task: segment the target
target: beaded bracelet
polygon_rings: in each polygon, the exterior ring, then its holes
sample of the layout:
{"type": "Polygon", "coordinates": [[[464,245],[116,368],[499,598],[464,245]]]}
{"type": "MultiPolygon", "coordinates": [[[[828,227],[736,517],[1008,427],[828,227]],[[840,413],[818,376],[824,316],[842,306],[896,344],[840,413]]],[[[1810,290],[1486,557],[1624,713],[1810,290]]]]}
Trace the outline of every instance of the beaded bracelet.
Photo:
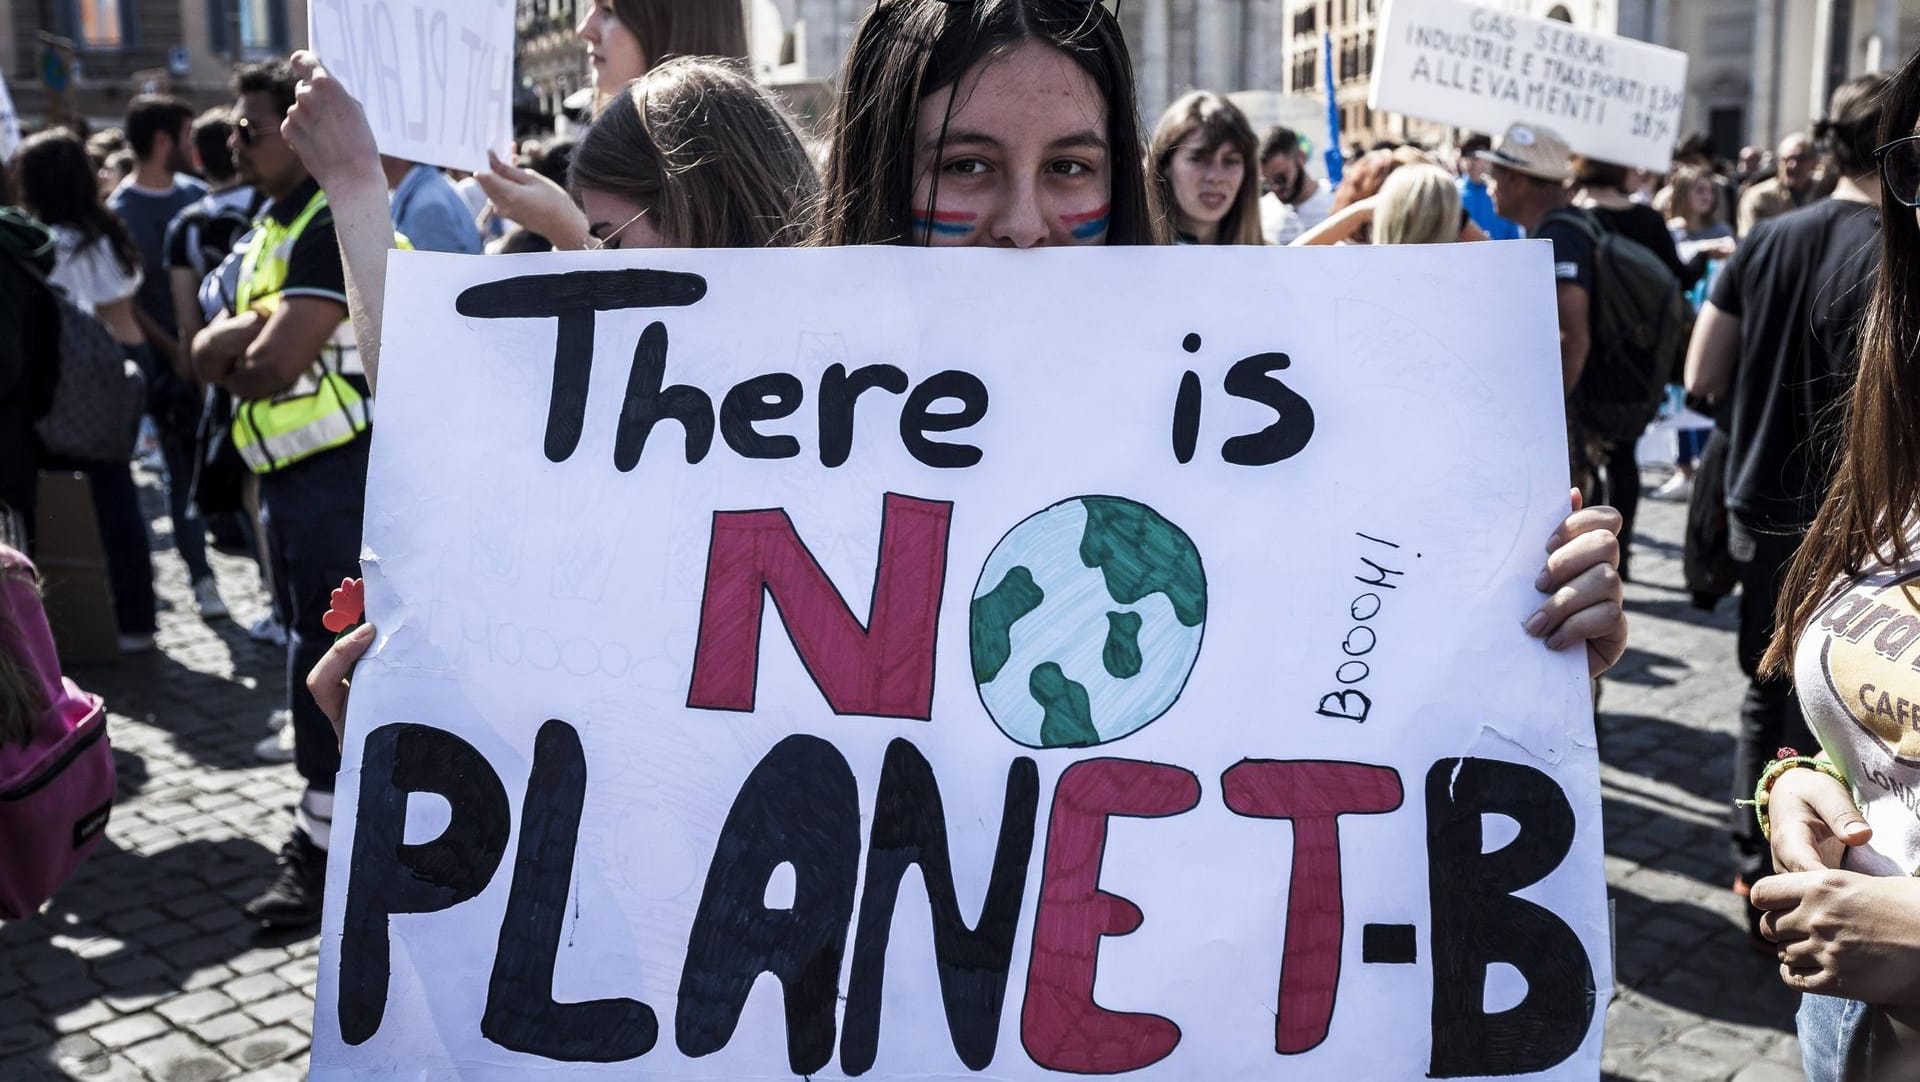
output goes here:
{"type": "Polygon", "coordinates": [[[1769,815],[1770,791],[1778,779],[1790,770],[1803,767],[1815,769],[1839,782],[1851,796],[1852,788],[1845,774],[1827,758],[1824,752],[1818,757],[1802,756],[1793,748],[1784,746],[1776,750],[1776,757],[1768,763],[1759,777],[1753,800],[1737,800],[1736,805],[1754,808],[1759,827],[1764,838],[1770,840],[1771,826],[1769,815]]]}

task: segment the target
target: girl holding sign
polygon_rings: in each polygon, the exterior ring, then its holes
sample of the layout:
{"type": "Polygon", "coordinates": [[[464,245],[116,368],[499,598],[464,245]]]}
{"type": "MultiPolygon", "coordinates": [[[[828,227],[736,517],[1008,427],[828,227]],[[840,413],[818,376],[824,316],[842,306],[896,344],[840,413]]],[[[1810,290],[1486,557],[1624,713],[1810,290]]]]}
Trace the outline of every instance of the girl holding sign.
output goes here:
{"type": "MultiPolygon", "coordinates": [[[[1764,912],[1760,932],[1777,945],[1782,980],[1804,994],[1797,1023],[1809,1082],[1916,1077],[1920,1072],[1920,833],[1920,592],[1920,522],[1920,409],[1913,343],[1920,338],[1920,299],[1913,294],[1920,258],[1920,61],[1909,59],[1880,98],[1879,164],[1882,255],[1858,350],[1858,366],[1838,464],[1820,512],[1785,575],[1774,636],[1762,664],[1763,673],[1792,678],[1805,717],[1824,750],[1815,756],[1784,748],[1762,774],[1755,797],[1778,873],[1753,884],[1750,901],[1764,912]]],[[[1853,132],[1836,135],[1861,146],[1853,132]]]]}
{"type": "Polygon", "coordinates": [[[872,244],[978,245],[1023,248],[1052,245],[1145,244],[1162,240],[1141,167],[1144,156],[1129,56],[1114,15],[1094,0],[878,0],[863,17],[842,70],[843,94],[834,120],[817,238],[827,245],[872,244]]]}

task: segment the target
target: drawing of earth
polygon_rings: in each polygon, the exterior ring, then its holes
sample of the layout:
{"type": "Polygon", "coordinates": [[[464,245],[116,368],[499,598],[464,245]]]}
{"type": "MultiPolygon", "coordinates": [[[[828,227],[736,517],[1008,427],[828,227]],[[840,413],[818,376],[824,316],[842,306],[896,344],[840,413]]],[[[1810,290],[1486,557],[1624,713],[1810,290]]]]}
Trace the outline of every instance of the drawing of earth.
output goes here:
{"type": "Polygon", "coordinates": [[[1159,718],[1177,700],[1198,656],[1207,612],[1206,582],[1200,555],[1186,534],[1148,506],[1112,496],[1086,496],[1063,501],[1021,522],[1003,538],[986,561],[969,610],[973,675],[982,701],[997,726],[1014,741],[1032,747],[1088,747],[1123,738],[1159,718]]]}

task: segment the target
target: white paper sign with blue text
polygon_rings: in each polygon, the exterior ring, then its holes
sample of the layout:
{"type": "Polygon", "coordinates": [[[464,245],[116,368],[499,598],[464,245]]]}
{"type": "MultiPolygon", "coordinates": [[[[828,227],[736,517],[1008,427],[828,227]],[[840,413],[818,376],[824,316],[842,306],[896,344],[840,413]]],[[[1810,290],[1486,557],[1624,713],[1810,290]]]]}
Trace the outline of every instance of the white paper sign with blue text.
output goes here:
{"type": "Polygon", "coordinates": [[[1084,1073],[1156,1080],[1471,1077],[1595,1080],[1611,976],[1596,755],[1585,661],[1524,635],[1547,539],[1569,506],[1548,246],[1494,245],[1268,249],[638,251],[480,259],[395,252],[387,281],[407,313],[386,327],[365,530],[366,598],[379,638],[355,675],[333,831],[313,1056],[315,1079],[1037,1079],[1084,1073]],[[1501,319],[1459,321],[1491,296],[1509,298],[1501,319]]]}
{"type": "Polygon", "coordinates": [[[380,153],[416,162],[476,172],[488,168],[487,152],[511,150],[515,47],[515,8],[511,0],[308,0],[308,41],[326,69],[362,104],[380,153]]]}
{"type": "Polygon", "coordinates": [[[1389,0],[1380,27],[1369,100],[1369,107],[1499,136],[1514,124],[1545,126],[1561,135],[1575,152],[1595,159],[1657,171],[1667,169],[1682,118],[1688,66],[1687,53],[1618,36],[1585,30],[1564,22],[1520,15],[1464,0],[1389,0]]]}

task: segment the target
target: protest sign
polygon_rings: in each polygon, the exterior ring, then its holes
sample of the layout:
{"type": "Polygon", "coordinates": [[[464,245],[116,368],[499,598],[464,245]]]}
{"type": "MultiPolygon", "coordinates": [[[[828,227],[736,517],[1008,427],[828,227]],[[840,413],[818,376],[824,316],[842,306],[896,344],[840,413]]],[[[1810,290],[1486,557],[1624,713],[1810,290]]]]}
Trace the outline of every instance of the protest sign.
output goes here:
{"type": "Polygon", "coordinates": [[[1668,168],[1681,121],[1688,59],[1685,53],[1621,37],[1583,30],[1566,23],[1504,12],[1462,0],[1391,0],[1382,18],[1369,101],[1370,107],[1499,136],[1513,123],[1540,125],[1558,132],[1575,152],[1600,160],[1658,171],[1668,168]]]}
{"type": "Polygon", "coordinates": [[[1584,654],[1551,652],[1520,628],[1542,600],[1532,585],[1568,499],[1549,249],[1518,244],[1330,249],[632,251],[484,259],[396,252],[387,281],[407,310],[386,329],[365,526],[366,604],[380,637],[355,677],[333,828],[313,1060],[315,1078],[875,1078],[1028,1080],[1069,1073],[1161,1079],[1596,1077],[1610,973],[1597,765],[1584,654]],[[1512,299],[1501,320],[1458,321],[1491,294],[1512,299]]]}
{"type": "Polygon", "coordinates": [[[511,148],[515,17],[512,0],[310,0],[308,7],[308,45],[324,65],[361,103],[381,153],[409,160],[471,171],[485,170],[489,149],[504,153],[511,148]]]}
{"type": "Polygon", "coordinates": [[[10,160],[22,139],[20,124],[17,113],[4,77],[4,73],[0,71],[0,164],[10,160]]]}

